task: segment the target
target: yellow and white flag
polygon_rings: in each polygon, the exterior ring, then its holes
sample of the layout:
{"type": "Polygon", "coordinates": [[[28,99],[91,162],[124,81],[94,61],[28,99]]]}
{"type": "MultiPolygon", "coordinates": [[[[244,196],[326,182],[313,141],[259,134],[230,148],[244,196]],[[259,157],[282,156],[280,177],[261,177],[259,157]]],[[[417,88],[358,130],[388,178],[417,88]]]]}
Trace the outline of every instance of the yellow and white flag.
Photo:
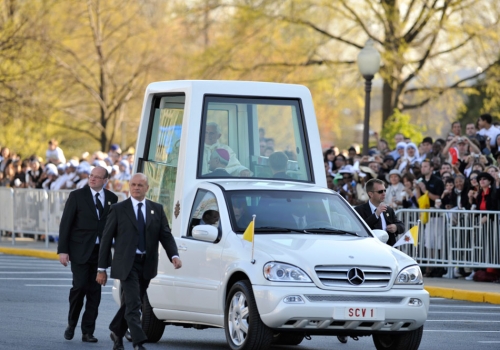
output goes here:
{"type": "Polygon", "coordinates": [[[405,244],[414,244],[414,246],[417,246],[418,242],[418,225],[415,225],[409,230],[395,243],[393,247],[396,247],[405,244]]]}
{"type": "Polygon", "coordinates": [[[250,242],[253,242],[254,236],[254,220],[251,220],[243,235],[243,240],[246,240],[250,242]]]}

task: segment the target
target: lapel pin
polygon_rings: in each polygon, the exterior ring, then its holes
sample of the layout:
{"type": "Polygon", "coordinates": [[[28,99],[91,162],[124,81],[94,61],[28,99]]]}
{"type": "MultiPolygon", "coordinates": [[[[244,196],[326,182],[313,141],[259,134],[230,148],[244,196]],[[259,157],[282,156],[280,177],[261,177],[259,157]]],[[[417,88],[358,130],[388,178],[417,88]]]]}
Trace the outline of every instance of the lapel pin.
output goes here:
{"type": "Polygon", "coordinates": [[[389,217],[389,213],[386,213],[386,216],[389,217]]]}
{"type": "Polygon", "coordinates": [[[112,205],[110,204],[112,203],[108,201],[108,206],[112,205]]]}
{"type": "Polygon", "coordinates": [[[154,215],[154,210],[151,210],[151,214],[154,215]]]}

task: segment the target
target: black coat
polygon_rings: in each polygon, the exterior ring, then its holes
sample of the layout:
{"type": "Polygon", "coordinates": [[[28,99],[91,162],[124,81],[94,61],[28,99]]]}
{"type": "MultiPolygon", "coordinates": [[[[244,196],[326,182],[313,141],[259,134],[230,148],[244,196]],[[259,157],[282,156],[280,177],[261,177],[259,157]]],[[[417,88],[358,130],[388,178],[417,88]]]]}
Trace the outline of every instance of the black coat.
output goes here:
{"type": "MultiPolygon", "coordinates": [[[[114,249],[114,253],[111,265],[111,277],[122,280],[126,279],[132,268],[136,252],[139,235],[138,225],[131,198],[112,206],[109,213],[100,248],[98,268],[105,268],[109,267],[108,260],[111,255],[111,246],[113,239],[115,240],[114,249]]],[[[167,254],[169,259],[178,254],[176,243],[171,233],[165,213],[162,205],[146,199],[146,227],[145,231],[146,249],[146,256],[144,264],[143,279],[150,280],[156,276],[159,256],[158,250],[160,241],[167,254]]]]}
{"type": "Polygon", "coordinates": [[[65,205],[59,228],[59,237],[57,253],[65,253],[69,255],[70,261],[80,264],[84,264],[89,260],[96,242],[97,236],[101,240],[110,206],[118,201],[118,197],[110,191],[104,189],[104,208],[100,221],[98,216],[93,196],[89,186],[86,186],[81,189],[78,189],[71,192],[65,205]]]}
{"type": "MultiPolygon", "coordinates": [[[[397,226],[397,230],[396,234],[388,232],[389,238],[387,244],[393,246],[396,242],[396,236],[399,234],[404,233],[404,224],[396,216],[394,211],[391,207],[387,207],[387,211],[383,214],[387,225],[394,224],[397,226]]],[[[380,217],[378,219],[371,209],[369,202],[357,206],[354,208],[359,214],[371,229],[375,229],[376,226],[379,220],[381,220],[380,217]]]]}

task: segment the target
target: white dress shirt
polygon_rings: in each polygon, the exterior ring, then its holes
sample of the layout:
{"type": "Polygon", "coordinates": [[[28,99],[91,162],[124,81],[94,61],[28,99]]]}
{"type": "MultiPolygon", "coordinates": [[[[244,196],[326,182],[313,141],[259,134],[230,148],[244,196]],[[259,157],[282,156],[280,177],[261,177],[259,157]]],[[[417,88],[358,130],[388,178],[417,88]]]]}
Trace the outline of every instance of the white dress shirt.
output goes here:
{"type": "MultiPolygon", "coordinates": [[[[387,225],[385,219],[384,215],[381,215],[381,219],[382,227],[383,230],[386,230],[387,225]]],[[[377,207],[375,207],[370,201],[368,202],[372,211],[372,213],[374,213],[377,218],[379,218],[376,213],[376,211],[377,207]]]]}

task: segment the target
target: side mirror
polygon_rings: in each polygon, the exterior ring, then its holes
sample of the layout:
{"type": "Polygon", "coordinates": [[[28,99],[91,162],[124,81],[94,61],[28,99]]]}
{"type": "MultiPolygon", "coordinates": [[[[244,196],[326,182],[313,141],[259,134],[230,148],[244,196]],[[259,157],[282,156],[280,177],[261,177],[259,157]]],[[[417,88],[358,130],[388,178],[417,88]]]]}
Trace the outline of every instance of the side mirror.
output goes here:
{"type": "Polygon", "coordinates": [[[381,242],[386,243],[388,242],[389,236],[387,232],[383,230],[377,229],[375,229],[371,231],[377,239],[378,238],[381,242]]]}
{"type": "Polygon", "coordinates": [[[216,241],[218,237],[218,229],[215,227],[211,225],[198,225],[193,228],[192,233],[192,237],[195,239],[207,242],[212,242],[212,243],[216,241]]]}

